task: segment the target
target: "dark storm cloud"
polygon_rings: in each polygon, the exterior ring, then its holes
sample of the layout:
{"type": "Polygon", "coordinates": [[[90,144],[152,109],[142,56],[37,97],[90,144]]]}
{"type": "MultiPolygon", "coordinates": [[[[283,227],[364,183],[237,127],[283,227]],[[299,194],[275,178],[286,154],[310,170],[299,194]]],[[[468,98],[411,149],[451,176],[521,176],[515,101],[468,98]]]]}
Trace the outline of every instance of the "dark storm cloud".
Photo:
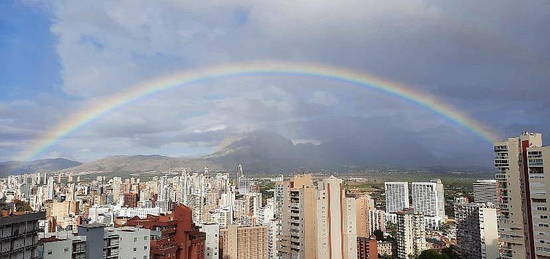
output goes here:
{"type": "MultiPolygon", "coordinates": [[[[223,63],[256,60],[279,60],[323,63],[365,71],[426,91],[507,135],[515,135],[525,127],[543,130],[550,127],[548,106],[550,98],[550,35],[546,32],[550,19],[550,5],[542,1],[422,1],[418,0],[364,1],[351,0],[333,1],[167,1],[110,2],[57,0],[43,5],[55,21],[51,29],[58,38],[57,50],[62,68],[63,88],[65,93],[87,100],[119,92],[139,82],[175,71],[223,63]]],[[[371,149],[373,144],[383,154],[394,152],[413,153],[415,149],[426,156],[410,158],[420,163],[432,160],[450,161],[458,157],[475,165],[490,160],[489,143],[481,143],[471,132],[409,102],[377,92],[348,88],[339,83],[316,79],[259,77],[211,82],[163,93],[112,112],[82,129],[56,151],[89,158],[129,149],[140,151],[162,151],[189,150],[189,142],[214,147],[221,139],[240,133],[266,129],[275,131],[293,139],[312,139],[333,145],[340,143],[338,153],[344,156],[371,149]]],[[[21,121],[35,121],[29,116],[11,114],[6,116],[21,121]]],[[[43,125],[55,124],[64,118],[52,118],[43,125]]]]}

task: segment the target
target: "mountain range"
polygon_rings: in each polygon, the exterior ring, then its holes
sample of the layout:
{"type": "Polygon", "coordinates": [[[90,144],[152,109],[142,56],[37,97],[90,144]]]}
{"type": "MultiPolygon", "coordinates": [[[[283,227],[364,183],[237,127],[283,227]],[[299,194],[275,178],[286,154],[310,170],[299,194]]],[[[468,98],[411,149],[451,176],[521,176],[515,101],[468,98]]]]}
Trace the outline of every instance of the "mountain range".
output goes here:
{"type": "Polygon", "coordinates": [[[387,148],[379,148],[386,144],[383,139],[370,138],[366,140],[360,136],[346,136],[319,144],[296,144],[283,136],[270,132],[252,132],[224,142],[217,152],[197,158],[186,158],[155,155],[111,156],[91,162],[82,164],[78,162],[60,158],[40,160],[28,162],[8,162],[0,163],[0,176],[29,172],[61,170],[75,172],[127,173],[157,171],[165,171],[171,168],[188,168],[194,170],[202,170],[206,167],[213,170],[233,170],[237,164],[243,164],[245,170],[258,174],[265,173],[277,173],[293,171],[318,170],[329,170],[373,168],[425,168],[429,166],[438,166],[438,171],[442,168],[435,158],[429,152],[418,147],[409,150],[399,147],[399,153],[387,148]]]}
{"type": "Polygon", "coordinates": [[[53,159],[46,159],[30,161],[27,162],[15,161],[0,162],[0,177],[4,177],[10,175],[16,175],[41,171],[55,171],[75,167],[80,165],[82,163],[62,158],[55,158],[53,159]]]}

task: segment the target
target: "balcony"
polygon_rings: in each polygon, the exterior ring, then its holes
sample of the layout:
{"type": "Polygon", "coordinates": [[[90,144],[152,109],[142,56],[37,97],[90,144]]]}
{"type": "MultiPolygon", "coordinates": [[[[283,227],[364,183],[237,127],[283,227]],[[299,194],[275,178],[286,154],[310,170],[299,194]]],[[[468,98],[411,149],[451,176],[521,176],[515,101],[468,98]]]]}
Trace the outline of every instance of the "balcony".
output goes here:
{"type": "Polygon", "coordinates": [[[495,167],[509,167],[509,161],[506,159],[495,159],[494,162],[495,167]]]}
{"type": "Polygon", "coordinates": [[[542,167],[543,165],[543,159],[539,158],[534,158],[536,159],[528,159],[528,165],[531,167],[542,167]]]}
{"type": "Polygon", "coordinates": [[[498,146],[494,146],[494,152],[504,152],[508,151],[508,147],[505,145],[500,145],[498,146]]]}

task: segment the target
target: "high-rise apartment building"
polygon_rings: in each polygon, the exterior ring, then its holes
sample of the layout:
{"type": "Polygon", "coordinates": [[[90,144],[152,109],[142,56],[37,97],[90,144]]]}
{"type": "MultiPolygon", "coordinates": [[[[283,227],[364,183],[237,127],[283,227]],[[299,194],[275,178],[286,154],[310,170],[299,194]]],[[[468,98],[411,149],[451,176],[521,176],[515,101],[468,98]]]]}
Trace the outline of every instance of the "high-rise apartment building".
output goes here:
{"type": "Polygon", "coordinates": [[[281,258],[315,258],[317,253],[316,211],[317,205],[317,191],[313,183],[312,176],[307,174],[294,176],[290,181],[285,181],[282,183],[283,187],[283,203],[281,219],[281,233],[279,237],[278,250],[281,258]]]}
{"type": "Polygon", "coordinates": [[[409,190],[407,182],[385,182],[385,186],[386,212],[389,213],[395,213],[402,210],[410,207],[409,202],[409,190]]]}
{"type": "Polygon", "coordinates": [[[418,256],[423,251],[427,249],[426,242],[426,237],[425,222],[423,214],[415,212],[413,208],[397,212],[397,258],[403,259],[407,259],[413,256],[418,256]]]}
{"type": "Polygon", "coordinates": [[[477,180],[477,181],[473,183],[473,190],[474,202],[479,203],[485,203],[489,202],[495,204],[497,204],[497,181],[495,180],[477,180]]]}
{"type": "Polygon", "coordinates": [[[427,227],[431,229],[436,229],[439,227],[439,223],[445,218],[444,199],[444,190],[442,182],[439,179],[428,182],[414,182],[411,184],[412,200],[412,204],[411,208],[414,208],[416,213],[422,213],[425,218],[427,227]]]}
{"type": "Polygon", "coordinates": [[[385,212],[383,210],[373,209],[369,211],[369,221],[368,219],[370,233],[372,234],[377,230],[384,232],[386,231],[385,224],[386,220],[385,216],[385,212]]]}
{"type": "Polygon", "coordinates": [[[498,242],[497,219],[497,214],[495,206],[493,203],[468,203],[466,204],[460,204],[456,206],[455,216],[457,227],[457,247],[460,253],[463,258],[488,259],[499,257],[498,242]]]}
{"type": "Polygon", "coordinates": [[[343,259],[344,258],[357,258],[357,243],[356,220],[356,200],[353,198],[345,198],[345,191],[342,187],[342,180],[332,176],[319,183],[319,188],[317,200],[317,258],[343,259]]]}
{"type": "Polygon", "coordinates": [[[356,216],[355,214],[356,222],[356,232],[358,237],[363,237],[367,238],[370,237],[371,233],[369,225],[369,211],[375,208],[371,208],[372,204],[372,200],[369,195],[365,195],[355,198],[356,216]]]}
{"type": "Polygon", "coordinates": [[[529,200],[531,204],[531,215],[533,230],[534,253],[537,258],[550,258],[550,214],[549,210],[550,206],[550,177],[545,175],[546,173],[550,173],[550,146],[546,146],[542,147],[532,147],[528,148],[527,158],[529,182],[529,200]]]}
{"type": "MultiPolygon", "coordinates": [[[[494,164],[497,170],[495,177],[497,181],[498,199],[499,236],[501,241],[500,252],[501,258],[535,258],[535,247],[532,215],[534,208],[536,212],[539,207],[541,207],[541,213],[544,206],[533,206],[532,205],[530,185],[530,178],[528,159],[528,150],[533,149],[533,152],[542,146],[542,135],[538,133],[532,133],[524,132],[519,137],[509,138],[504,141],[494,143],[494,149],[495,155],[494,164]]],[[[533,160],[533,168],[534,168],[538,158],[529,158],[533,160]]],[[[536,246],[542,248],[541,243],[536,246]]],[[[533,180],[533,184],[539,181],[533,180]]],[[[545,228],[543,224],[540,228],[545,228]]]]}

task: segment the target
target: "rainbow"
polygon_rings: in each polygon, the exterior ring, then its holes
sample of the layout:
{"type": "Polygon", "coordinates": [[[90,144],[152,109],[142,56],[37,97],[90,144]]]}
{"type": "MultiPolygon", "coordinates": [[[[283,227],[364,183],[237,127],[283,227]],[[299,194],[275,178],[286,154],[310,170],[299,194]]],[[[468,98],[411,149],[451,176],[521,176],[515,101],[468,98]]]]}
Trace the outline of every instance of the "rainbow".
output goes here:
{"type": "Polygon", "coordinates": [[[492,142],[496,139],[497,134],[478,122],[470,118],[463,113],[428,94],[396,82],[389,81],[373,75],[338,67],[315,64],[303,63],[269,62],[236,63],[186,71],[175,73],[138,84],[123,92],[104,99],[100,102],[74,113],[57,125],[49,130],[41,137],[33,141],[27,148],[17,155],[18,159],[30,160],[42,153],[64,137],[105,114],[117,108],[149,95],[172,88],[210,80],[221,79],[233,77],[267,75],[280,75],[314,77],[341,82],[370,89],[375,89],[394,96],[413,102],[442,116],[452,122],[466,128],[486,140],[492,142]]]}

